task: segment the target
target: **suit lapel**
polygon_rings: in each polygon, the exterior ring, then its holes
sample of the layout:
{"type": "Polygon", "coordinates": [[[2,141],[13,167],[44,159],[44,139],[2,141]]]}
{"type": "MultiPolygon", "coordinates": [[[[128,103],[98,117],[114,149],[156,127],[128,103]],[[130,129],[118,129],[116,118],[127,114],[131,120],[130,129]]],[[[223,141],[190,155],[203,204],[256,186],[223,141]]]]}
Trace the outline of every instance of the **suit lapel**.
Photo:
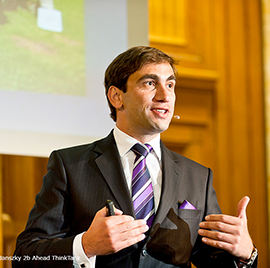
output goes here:
{"type": "Polygon", "coordinates": [[[133,206],[128,188],[124,174],[121,161],[116,145],[112,132],[111,132],[109,136],[97,143],[95,150],[99,155],[95,161],[99,169],[113,194],[116,201],[118,205],[117,207],[122,210],[125,214],[134,215],[134,211],[133,206]]]}
{"type": "Polygon", "coordinates": [[[181,170],[180,172],[179,163],[175,161],[177,161],[170,152],[163,144],[161,141],[162,161],[162,189],[160,201],[159,205],[153,225],[153,226],[157,223],[162,223],[166,216],[173,203],[178,201],[175,201],[175,192],[178,188],[179,189],[181,170]]]}

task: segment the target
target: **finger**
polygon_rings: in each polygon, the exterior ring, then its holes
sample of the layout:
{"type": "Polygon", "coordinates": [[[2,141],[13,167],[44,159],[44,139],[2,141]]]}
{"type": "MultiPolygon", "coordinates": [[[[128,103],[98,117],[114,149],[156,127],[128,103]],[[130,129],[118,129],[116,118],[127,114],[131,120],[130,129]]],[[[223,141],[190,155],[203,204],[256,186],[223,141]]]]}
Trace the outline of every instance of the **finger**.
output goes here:
{"type": "Polygon", "coordinates": [[[112,234],[110,235],[115,235],[115,234],[119,235],[123,234],[127,235],[127,232],[134,229],[138,228],[142,228],[141,234],[147,231],[149,227],[147,225],[145,220],[133,220],[135,219],[130,216],[126,215],[118,215],[120,216],[115,216],[107,217],[106,220],[106,229],[112,234]]]}
{"type": "Polygon", "coordinates": [[[115,209],[115,215],[122,215],[123,213],[124,212],[116,208],[115,209]]]}
{"type": "Polygon", "coordinates": [[[221,214],[210,214],[212,215],[207,215],[205,218],[206,222],[221,222],[233,225],[237,224],[239,220],[238,218],[233,216],[221,214]]]}
{"type": "MultiPolygon", "coordinates": [[[[149,229],[148,225],[145,223],[141,222],[135,223],[138,221],[134,221],[131,225],[127,227],[128,228],[123,231],[124,232],[118,233],[117,240],[122,242],[120,243],[124,244],[120,247],[126,247],[134,244],[146,238],[145,234],[149,229]]],[[[120,228],[118,228],[118,231],[120,231],[120,228]]]]}
{"type": "Polygon", "coordinates": [[[111,247],[114,249],[109,253],[114,253],[137,243],[144,240],[146,236],[144,235],[146,234],[140,234],[140,235],[127,239],[119,239],[119,237],[117,243],[113,244],[116,246],[111,247]]]}
{"type": "Polygon", "coordinates": [[[203,229],[216,230],[218,231],[227,233],[232,234],[235,232],[235,225],[233,225],[221,222],[202,222],[198,225],[203,229]]]}
{"type": "Polygon", "coordinates": [[[123,240],[130,239],[141,235],[148,231],[149,229],[148,225],[146,224],[141,225],[140,223],[134,225],[135,221],[132,226],[128,227],[121,235],[123,235],[123,240]]]}
{"type": "Polygon", "coordinates": [[[142,233],[146,232],[149,228],[145,220],[132,220],[134,221],[129,221],[123,222],[117,226],[118,232],[119,233],[126,233],[130,231],[131,231],[136,229],[141,231],[139,232],[142,233]]]}
{"type": "Polygon", "coordinates": [[[238,218],[246,220],[247,219],[246,214],[246,209],[248,204],[250,200],[251,199],[247,196],[244,197],[239,201],[237,209],[238,209],[238,218]]]}
{"type": "MultiPolygon", "coordinates": [[[[107,210],[106,206],[104,207],[100,210],[97,212],[97,216],[100,217],[106,217],[107,215],[107,210]]],[[[116,208],[115,209],[115,215],[122,215],[123,213],[122,211],[116,208]]]]}
{"type": "Polygon", "coordinates": [[[119,245],[120,249],[126,248],[139,242],[144,240],[146,237],[146,235],[144,234],[140,234],[131,238],[123,240],[120,244],[119,242],[119,245]]]}
{"type": "Polygon", "coordinates": [[[234,241],[234,237],[233,235],[222,232],[210,230],[201,229],[198,231],[199,235],[203,236],[203,241],[209,240],[209,239],[214,241],[216,242],[220,241],[221,242],[232,243],[234,241]]]}
{"type": "Polygon", "coordinates": [[[232,248],[232,244],[226,241],[217,240],[206,237],[203,237],[202,239],[203,243],[204,243],[213,247],[218,248],[231,252],[232,248]]]}
{"type": "Polygon", "coordinates": [[[128,215],[115,215],[107,217],[106,218],[105,220],[109,228],[115,228],[113,227],[120,228],[120,230],[125,229],[126,229],[126,226],[129,226],[130,223],[132,227],[133,226],[132,224],[135,220],[132,216],[128,215]]]}
{"type": "Polygon", "coordinates": [[[99,210],[96,214],[97,217],[106,217],[107,213],[107,209],[108,208],[104,207],[103,208],[99,210]]]}

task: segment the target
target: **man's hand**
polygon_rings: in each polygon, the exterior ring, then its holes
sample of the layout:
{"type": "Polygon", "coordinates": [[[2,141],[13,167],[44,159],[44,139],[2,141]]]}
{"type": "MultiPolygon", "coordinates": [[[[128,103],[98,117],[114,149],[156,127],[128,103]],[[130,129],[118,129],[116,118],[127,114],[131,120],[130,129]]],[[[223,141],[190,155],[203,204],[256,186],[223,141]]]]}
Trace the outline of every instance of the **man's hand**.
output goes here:
{"type": "Polygon", "coordinates": [[[250,236],[248,230],[247,225],[246,208],[249,202],[249,197],[245,196],[240,201],[238,204],[238,217],[220,214],[221,215],[209,215],[205,217],[205,222],[200,222],[200,230],[198,231],[199,235],[203,236],[202,240],[205,244],[225,250],[229,252],[233,255],[243,260],[249,259],[252,253],[253,248],[253,244],[250,236]]]}
{"type": "Polygon", "coordinates": [[[106,208],[104,207],[96,213],[95,217],[88,230],[83,234],[82,238],[82,242],[83,248],[86,254],[89,258],[98,255],[105,255],[117,252],[124,248],[128,247],[144,239],[145,237],[144,233],[149,229],[147,225],[145,220],[136,220],[132,217],[127,215],[122,215],[122,211],[115,209],[115,216],[106,217],[106,208]]]}

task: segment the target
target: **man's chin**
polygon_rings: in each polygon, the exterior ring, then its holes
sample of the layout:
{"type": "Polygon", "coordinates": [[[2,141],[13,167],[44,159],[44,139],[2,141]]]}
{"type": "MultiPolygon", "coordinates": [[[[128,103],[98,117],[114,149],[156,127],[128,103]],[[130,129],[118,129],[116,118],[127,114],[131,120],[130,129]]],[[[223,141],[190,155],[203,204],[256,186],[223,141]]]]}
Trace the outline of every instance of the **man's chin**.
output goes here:
{"type": "Polygon", "coordinates": [[[167,130],[169,126],[169,124],[155,124],[154,129],[155,132],[157,133],[161,133],[167,130]]]}

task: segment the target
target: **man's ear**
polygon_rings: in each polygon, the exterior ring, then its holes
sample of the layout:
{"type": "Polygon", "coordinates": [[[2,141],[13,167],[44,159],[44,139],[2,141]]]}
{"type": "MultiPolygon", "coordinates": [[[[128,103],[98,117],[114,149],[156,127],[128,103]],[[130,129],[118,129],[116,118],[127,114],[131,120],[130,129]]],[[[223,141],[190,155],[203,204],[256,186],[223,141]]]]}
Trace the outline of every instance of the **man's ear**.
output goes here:
{"type": "Polygon", "coordinates": [[[123,103],[122,98],[123,91],[122,91],[116,87],[115,86],[111,86],[108,91],[108,93],[107,95],[109,100],[113,107],[114,105],[115,109],[121,109],[123,107],[123,103]]]}

